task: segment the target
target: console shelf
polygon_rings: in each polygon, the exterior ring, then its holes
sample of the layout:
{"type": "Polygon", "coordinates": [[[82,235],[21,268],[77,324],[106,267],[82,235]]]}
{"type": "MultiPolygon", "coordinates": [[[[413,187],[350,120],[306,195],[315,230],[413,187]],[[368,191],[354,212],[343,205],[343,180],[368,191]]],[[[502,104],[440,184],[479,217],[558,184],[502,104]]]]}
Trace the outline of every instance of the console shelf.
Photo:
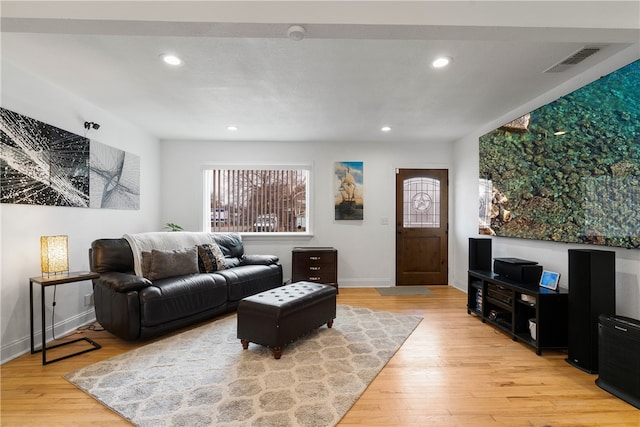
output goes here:
{"type": "Polygon", "coordinates": [[[515,341],[519,341],[531,346],[536,350],[536,354],[541,355],[543,349],[566,349],[568,340],[568,290],[561,288],[557,291],[541,288],[536,284],[525,284],[501,277],[490,271],[478,270],[468,270],[468,294],[467,313],[480,317],[482,321],[491,324],[503,331],[515,341]],[[529,319],[535,319],[536,325],[536,340],[532,337],[529,327],[529,319]]]}

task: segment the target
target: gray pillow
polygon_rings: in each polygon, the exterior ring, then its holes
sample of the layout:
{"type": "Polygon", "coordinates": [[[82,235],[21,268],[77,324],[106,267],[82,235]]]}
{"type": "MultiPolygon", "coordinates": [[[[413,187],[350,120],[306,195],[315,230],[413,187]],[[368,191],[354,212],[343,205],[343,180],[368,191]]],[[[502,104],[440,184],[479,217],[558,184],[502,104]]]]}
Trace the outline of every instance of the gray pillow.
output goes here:
{"type": "Polygon", "coordinates": [[[141,254],[141,263],[142,273],[143,277],[148,278],[149,270],[150,272],[151,266],[152,255],[151,251],[142,251],[141,254]]]}
{"type": "MultiPolygon", "coordinates": [[[[150,259],[149,268],[148,272],[143,271],[144,277],[150,280],[154,280],[190,274],[199,273],[198,264],[198,255],[196,247],[186,249],[166,251],[152,249],[150,259]]],[[[143,262],[143,266],[148,263],[143,262]]],[[[143,261],[145,257],[143,254],[143,261]]]]}

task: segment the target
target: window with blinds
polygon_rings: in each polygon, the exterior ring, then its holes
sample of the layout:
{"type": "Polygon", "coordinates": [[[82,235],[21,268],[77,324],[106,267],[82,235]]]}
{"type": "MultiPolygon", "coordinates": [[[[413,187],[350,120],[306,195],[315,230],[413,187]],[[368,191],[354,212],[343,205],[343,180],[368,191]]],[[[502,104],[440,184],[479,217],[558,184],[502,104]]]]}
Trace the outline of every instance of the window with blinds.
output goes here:
{"type": "Polygon", "coordinates": [[[209,225],[212,232],[232,232],[277,233],[306,232],[308,228],[308,218],[307,211],[309,175],[309,169],[232,169],[223,168],[205,170],[205,193],[208,197],[205,204],[210,217],[209,225]]]}

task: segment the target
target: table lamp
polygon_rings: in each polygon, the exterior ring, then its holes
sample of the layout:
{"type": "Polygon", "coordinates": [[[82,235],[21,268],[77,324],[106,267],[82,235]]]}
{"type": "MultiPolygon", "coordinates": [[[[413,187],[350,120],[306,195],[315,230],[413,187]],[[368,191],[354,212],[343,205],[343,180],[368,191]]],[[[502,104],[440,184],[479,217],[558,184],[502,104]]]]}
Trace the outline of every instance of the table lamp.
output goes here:
{"type": "Polygon", "coordinates": [[[68,236],[64,235],[59,235],[57,236],[41,236],[40,240],[41,254],[41,267],[42,273],[48,276],[59,273],[68,272],[69,268],[68,259],[68,236]]]}

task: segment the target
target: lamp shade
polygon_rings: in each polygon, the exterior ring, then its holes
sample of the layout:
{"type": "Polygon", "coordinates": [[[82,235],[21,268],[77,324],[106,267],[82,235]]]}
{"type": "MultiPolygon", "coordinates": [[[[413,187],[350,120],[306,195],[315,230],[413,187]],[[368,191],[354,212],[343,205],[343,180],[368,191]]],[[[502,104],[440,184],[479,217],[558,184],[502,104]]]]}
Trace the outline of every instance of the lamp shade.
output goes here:
{"type": "Polygon", "coordinates": [[[52,274],[63,272],[69,270],[68,263],[68,236],[64,235],[60,235],[56,236],[43,236],[40,238],[41,254],[41,269],[43,274],[52,274]]]}

